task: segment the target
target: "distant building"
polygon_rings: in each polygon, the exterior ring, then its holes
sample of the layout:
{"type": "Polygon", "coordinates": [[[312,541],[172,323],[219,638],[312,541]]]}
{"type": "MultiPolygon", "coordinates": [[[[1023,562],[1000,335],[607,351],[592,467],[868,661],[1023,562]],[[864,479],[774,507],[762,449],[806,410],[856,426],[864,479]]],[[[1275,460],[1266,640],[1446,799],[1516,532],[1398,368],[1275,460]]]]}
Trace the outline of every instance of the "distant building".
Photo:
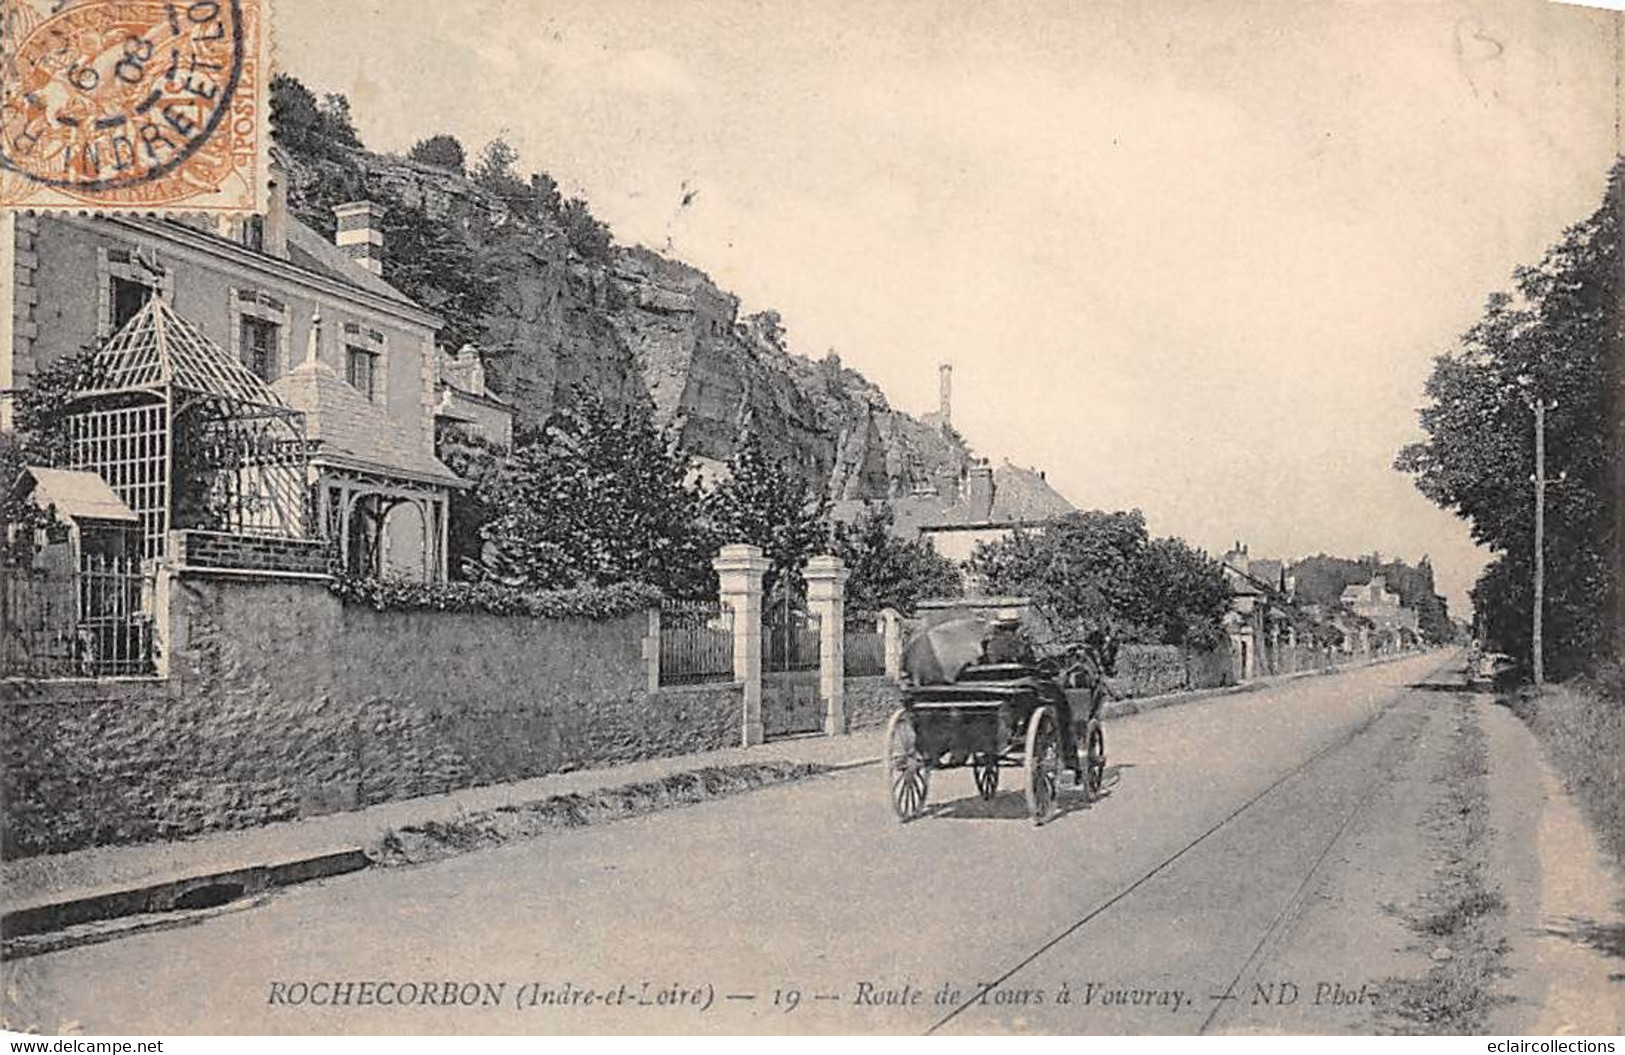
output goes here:
{"type": "MultiPolygon", "coordinates": [[[[961,474],[943,473],[935,486],[889,500],[895,519],[893,533],[902,538],[927,542],[940,554],[961,565],[969,561],[977,544],[1004,539],[1017,530],[1042,531],[1050,520],[1076,511],[1075,507],[1048,482],[1044,472],[1007,463],[995,467],[983,462],[974,463],[961,474]]],[[[837,520],[855,521],[869,503],[851,500],[836,503],[833,514],[837,520]]]]}
{"type": "Polygon", "coordinates": [[[1231,593],[1230,608],[1224,619],[1224,626],[1231,643],[1237,680],[1246,681],[1258,676],[1260,669],[1260,651],[1270,639],[1270,630],[1283,613],[1271,605],[1272,592],[1279,590],[1279,561],[1252,561],[1247,546],[1238,541],[1222,559],[1221,568],[1231,593]],[[1269,581],[1253,573],[1256,567],[1268,573],[1270,565],[1275,565],[1276,581],[1269,581]]]}
{"type": "Polygon", "coordinates": [[[1340,598],[1341,603],[1356,614],[1368,620],[1380,631],[1395,631],[1406,630],[1414,634],[1419,630],[1419,615],[1415,609],[1404,606],[1399,595],[1387,589],[1384,575],[1375,575],[1368,583],[1346,585],[1340,598]]]}
{"type": "Polygon", "coordinates": [[[963,478],[960,492],[949,505],[901,500],[905,508],[898,511],[898,525],[916,524],[918,535],[944,557],[961,564],[969,561],[977,545],[1006,538],[1017,530],[1042,531],[1047,521],[1076,511],[1075,506],[1049,484],[1043,472],[1006,463],[995,468],[984,463],[971,466],[963,478]]]}
{"type": "Polygon", "coordinates": [[[494,445],[505,449],[512,447],[515,408],[489,390],[479,350],[469,345],[454,354],[442,349],[438,356],[439,373],[436,391],[435,417],[436,421],[456,425],[494,445]]]}

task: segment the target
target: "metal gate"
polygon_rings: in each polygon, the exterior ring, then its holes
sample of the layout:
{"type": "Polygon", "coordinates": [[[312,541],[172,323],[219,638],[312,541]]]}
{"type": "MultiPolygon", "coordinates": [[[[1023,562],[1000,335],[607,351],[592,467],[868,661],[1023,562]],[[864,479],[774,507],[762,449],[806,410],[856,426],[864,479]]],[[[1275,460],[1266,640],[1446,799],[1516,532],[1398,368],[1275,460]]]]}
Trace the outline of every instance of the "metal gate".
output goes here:
{"type": "Polygon", "coordinates": [[[804,598],[782,579],[769,599],[763,621],[763,733],[769,738],[822,732],[824,727],[824,709],[819,692],[820,645],[818,624],[808,613],[804,598]]]}

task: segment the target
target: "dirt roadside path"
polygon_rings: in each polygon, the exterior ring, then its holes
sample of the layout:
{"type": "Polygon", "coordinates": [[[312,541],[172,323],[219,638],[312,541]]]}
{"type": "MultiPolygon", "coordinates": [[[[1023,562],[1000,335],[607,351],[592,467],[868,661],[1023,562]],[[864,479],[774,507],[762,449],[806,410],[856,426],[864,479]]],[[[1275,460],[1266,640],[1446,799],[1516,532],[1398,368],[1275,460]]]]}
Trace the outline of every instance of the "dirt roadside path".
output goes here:
{"type": "Polygon", "coordinates": [[[1478,697],[1477,708],[1488,739],[1490,764],[1491,870],[1500,882],[1507,907],[1505,930],[1508,947],[1502,962],[1508,973],[1499,988],[1504,999],[1490,1015],[1490,1029],[1499,1033],[1530,1035],[1617,1035],[1625,1032],[1625,889],[1599,848],[1597,840],[1526,724],[1486,695],[1478,697]]]}

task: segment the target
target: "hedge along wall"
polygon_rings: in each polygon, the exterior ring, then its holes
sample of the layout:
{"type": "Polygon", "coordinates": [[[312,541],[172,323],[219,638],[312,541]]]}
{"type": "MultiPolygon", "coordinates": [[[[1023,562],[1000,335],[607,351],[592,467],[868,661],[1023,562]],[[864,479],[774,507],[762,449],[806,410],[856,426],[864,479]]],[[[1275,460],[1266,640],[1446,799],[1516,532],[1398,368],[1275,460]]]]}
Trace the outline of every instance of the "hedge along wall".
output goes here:
{"type": "Polygon", "coordinates": [[[471,786],[737,744],[740,715],[738,689],[726,684],[648,694],[641,646],[648,622],[644,612],[605,621],[553,620],[459,612],[379,611],[344,603],[317,580],[204,576],[173,581],[169,593],[171,633],[170,677],[165,681],[48,683],[0,688],[0,791],[4,807],[0,843],[7,857],[262,824],[471,786]]]}
{"type": "Polygon", "coordinates": [[[1107,680],[1119,698],[1143,697],[1192,689],[1215,687],[1234,683],[1236,679],[1231,649],[1225,646],[1209,651],[1188,651],[1176,645],[1127,644],[1120,647],[1116,657],[1115,674],[1107,680]]]}
{"type": "Polygon", "coordinates": [[[1115,658],[1115,675],[1108,680],[1113,692],[1120,697],[1143,697],[1184,690],[1187,679],[1184,650],[1176,645],[1155,645],[1127,644],[1120,647],[1115,658]]]}

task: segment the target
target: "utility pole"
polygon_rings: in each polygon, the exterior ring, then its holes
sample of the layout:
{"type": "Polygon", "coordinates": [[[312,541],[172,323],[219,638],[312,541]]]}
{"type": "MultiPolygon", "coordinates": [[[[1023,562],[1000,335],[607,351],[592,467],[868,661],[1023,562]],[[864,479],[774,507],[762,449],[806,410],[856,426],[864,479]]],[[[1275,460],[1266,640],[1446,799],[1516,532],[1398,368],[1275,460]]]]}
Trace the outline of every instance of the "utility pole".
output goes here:
{"type": "Polygon", "coordinates": [[[1544,534],[1546,477],[1545,470],[1545,401],[1537,396],[1534,402],[1535,454],[1535,474],[1534,479],[1535,499],[1533,573],[1532,654],[1533,681],[1538,690],[1544,683],[1543,631],[1544,585],[1544,534]]]}

